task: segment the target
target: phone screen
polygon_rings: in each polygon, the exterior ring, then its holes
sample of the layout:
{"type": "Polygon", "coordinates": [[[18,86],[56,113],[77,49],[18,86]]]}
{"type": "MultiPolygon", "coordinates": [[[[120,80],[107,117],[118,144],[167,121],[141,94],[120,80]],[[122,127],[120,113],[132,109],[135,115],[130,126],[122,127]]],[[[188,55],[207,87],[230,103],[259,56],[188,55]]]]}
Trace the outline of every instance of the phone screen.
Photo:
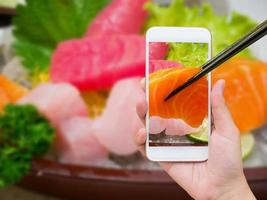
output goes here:
{"type": "Polygon", "coordinates": [[[209,78],[207,75],[178,93],[167,101],[164,100],[174,89],[181,85],[198,72],[200,68],[208,59],[208,43],[204,43],[162,42],[149,42],[149,71],[148,92],[149,106],[148,115],[149,123],[148,127],[149,133],[149,146],[153,147],[172,146],[207,146],[210,131],[209,108],[209,78]]]}

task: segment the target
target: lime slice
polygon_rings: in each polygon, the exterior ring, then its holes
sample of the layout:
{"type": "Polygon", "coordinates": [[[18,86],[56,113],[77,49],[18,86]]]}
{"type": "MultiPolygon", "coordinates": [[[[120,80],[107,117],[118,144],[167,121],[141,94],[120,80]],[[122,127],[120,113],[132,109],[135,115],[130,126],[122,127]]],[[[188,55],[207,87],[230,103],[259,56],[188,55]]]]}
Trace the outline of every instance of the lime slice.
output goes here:
{"type": "Polygon", "coordinates": [[[246,160],[251,154],[255,145],[255,139],[253,135],[254,134],[248,133],[244,134],[242,134],[241,137],[241,142],[242,158],[244,160],[246,160]]]}
{"type": "Polygon", "coordinates": [[[197,132],[194,132],[188,135],[187,134],[188,139],[194,142],[199,143],[208,143],[208,138],[209,140],[208,133],[208,120],[206,119],[204,119],[202,125],[199,127],[197,132]]]}
{"type": "Polygon", "coordinates": [[[194,142],[199,143],[208,143],[208,135],[206,131],[202,132],[198,132],[192,133],[188,135],[187,134],[188,139],[194,142]]]}
{"type": "MultiPolygon", "coordinates": [[[[251,154],[255,145],[255,139],[252,133],[246,133],[241,135],[241,141],[242,159],[245,160],[251,155],[251,154]]],[[[208,133],[208,129],[207,131],[208,125],[208,121],[205,119],[200,127],[199,127],[197,132],[194,132],[188,135],[187,136],[188,139],[196,143],[208,143],[208,138],[209,140],[208,133]]]]}

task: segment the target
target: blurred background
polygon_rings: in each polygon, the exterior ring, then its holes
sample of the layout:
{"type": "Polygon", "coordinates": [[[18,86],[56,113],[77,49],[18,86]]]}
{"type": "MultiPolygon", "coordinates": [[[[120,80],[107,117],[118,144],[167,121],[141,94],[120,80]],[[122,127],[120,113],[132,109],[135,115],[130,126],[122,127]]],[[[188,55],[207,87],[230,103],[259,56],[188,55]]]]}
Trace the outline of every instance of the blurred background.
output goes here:
{"type": "MultiPolygon", "coordinates": [[[[39,0],[28,0],[30,6],[23,0],[0,0],[0,66],[1,74],[17,84],[19,84],[18,88],[12,85],[8,90],[25,91],[19,87],[26,88],[27,93],[40,84],[60,79],[69,80],[75,86],[75,90],[64,88],[41,90],[25,100],[38,106],[40,101],[34,99],[36,95],[45,99],[45,95],[52,95],[58,91],[66,90],[66,94],[74,96],[81,93],[83,104],[79,98],[74,99],[76,107],[82,108],[75,113],[81,113],[84,103],[87,107],[86,110],[92,118],[87,121],[81,120],[69,122],[63,125],[55,125],[57,134],[63,134],[56,137],[62,137],[58,148],[48,149],[46,154],[42,158],[34,159],[31,169],[26,177],[15,186],[9,185],[0,190],[0,197],[4,200],[43,200],[66,199],[103,199],[109,197],[113,197],[118,199],[127,197],[144,199],[151,197],[150,192],[155,191],[164,192],[164,196],[173,199],[190,199],[182,189],[177,190],[175,184],[154,164],[141,157],[136,150],[129,138],[141,126],[139,121],[135,125],[125,123],[128,127],[121,129],[119,120],[125,113],[112,115],[118,109],[124,110],[128,115],[128,121],[137,117],[125,108],[129,104],[119,103],[111,110],[108,105],[118,101],[115,97],[109,96],[110,90],[117,94],[128,89],[118,89],[113,85],[108,85],[108,89],[101,85],[106,77],[98,77],[84,92],[85,82],[76,83],[76,77],[72,80],[68,74],[63,76],[65,70],[64,66],[70,63],[82,65],[91,64],[88,60],[81,58],[71,61],[72,56],[80,55],[78,49],[84,49],[80,45],[81,41],[66,44],[65,41],[73,38],[69,36],[73,34],[74,38],[91,37],[95,29],[108,30],[116,20],[123,18],[112,14],[118,4],[108,11],[94,24],[94,18],[109,6],[106,2],[93,4],[91,0],[88,5],[81,0],[69,0],[62,4],[63,0],[53,0],[47,1],[47,7],[39,0]],[[84,131],[93,120],[100,116],[100,120],[94,122],[100,134],[91,138],[91,133],[84,131]],[[57,8],[60,9],[55,19],[62,27],[50,27],[57,8]],[[75,134],[79,132],[86,132],[88,140],[86,144],[82,142],[85,135],[75,134]],[[101,21],[110,16],[114,16],[115,21],[109,20],[102,25],[101,21]],[[92,20],[94,28],[87,28],[87,18],[92,20]],[[135,127],[124,136],[125,129],[131,126],[135,127]],[[55,74],[49,74],[48,66],[56,70],[55,74]],[[107,136],[107,132],[112,133],[115,141],[107,136]],[[69,33],[68,29],[74,30],[77,26],[77,33],[69,33]],[[107,128],[103,128],[113,120],[114,124],[107,128]],[[53,13],[44,13],[50,6],[53,13]],[[85,23],[85,27],[78,26],[78,21],[85,23]],[[46,38],[41,32],[49,29],[44,35],[50,33],[46,38]],[[79,123],[82,130],[72,126],[79,123]],[[27,5],[16,10],[18,4],[27,5]],[[87,8],[89,14],[82,14],[77,11],[85,13],[87,8]],[[56,48],[57,44],[63,44],[60,48],[56,48]],[[35,9],[35,13],[29,13],[35,9]]],[[[246,153],[244,161],[246,175],[253,190],[259,199],[267,199],[265,188],[267,187],[267,138],[266,119],[249,126],[245,132],[249,132],[249,136],[244,139],[243,149],[246,153]]],[[[235,31],[247,32],[251,24],[259,23],[267,19],[267,0],[262,0],[185,0],[185,6],[200,6],[206,2],[213,8],[216,16],[225,16],[231,25],[232,11],[237,12],[247,17],[239,17],[232,27],[222,27],[221,32],[226,31],[230,35],[235,35],[235,31]],[[236,24],[240,25],[238,29],[233,28],[236,24]],[[243,27],[243,23],[249,24],[243,27]]],[[[136,34],[141,37],[141,33],[150,26],[164,21],[164,9],[156,16],[155,7],[150,6],[147,18],[138,24],[139,17],[126,23],[136,26],[138,30],[136,34]]],[[[267,67],[267,38],[266,37],[251,46],[249,55],[254,55],[248,59],[258,62],[250,65],[267,67]]],[[[54,114],[55,110],[50,111],[49,102],[45,108],[40,105],[54,126],[57,122],[48,112],[54,114]]],[[[144,60],[141,55],[140,62],[134,64],[142,76],[144,65],[144,60]]],[[[122,4],[126,10],[130,7],[137,10],[140,6],[128,6],[136,0],[125,0],[126,4],[122,4]]],[[[170,0],[156,0],[155,2],[167,8],[171,2],[170,0]]],[[[132,83],[125,82],[121,84],[134,88],[132,83]]],[[[124,97],[125,101],[134,97],[129,94],[124,97]]],[[[151,196],[156,199],[161,196],[156,192],[151,196]]],[[[52,108],[61,106],[62,99],[52,108]]],[[[89,40],[83,40],[88,46],[92,45],[89,40]]],[[[60,110],[65,114],[73,115],[73,113],[60,110]]],[[[177,16],[183,12],[177,8],[177,16]]],[[[96,71],[100,73],[106,73],[111,76],[107,71],[96,71]]],[[[3,167],[0,167],[0,178],[2,174],[3,167]]],[[[69,72],[67,68],[68,73],[79,73],[74,70],[69,72]]],[[[132,42],[138,45],[139,39],[132,42]]],[[[165,19],[167,25],[172,22],[165,19]]],[[[109,80],[114,83],[121,80],[109,80]]],[[[72,108],[72,102],[66,106],[72,108]]],[[[249,109],[241,112],[249,113],[249,109]]],[[[146,2],[137,0],[140,4],[146,2]]],[[[140,45],[144,44],[140,38],[140,45]]],[[[220,41],[222,46],[227,45],[220,41]]],[[[216,32],[216,36],[221,34],[216,32]]],[[[2,86],[0,81],[0,90],[2,86]]]]}

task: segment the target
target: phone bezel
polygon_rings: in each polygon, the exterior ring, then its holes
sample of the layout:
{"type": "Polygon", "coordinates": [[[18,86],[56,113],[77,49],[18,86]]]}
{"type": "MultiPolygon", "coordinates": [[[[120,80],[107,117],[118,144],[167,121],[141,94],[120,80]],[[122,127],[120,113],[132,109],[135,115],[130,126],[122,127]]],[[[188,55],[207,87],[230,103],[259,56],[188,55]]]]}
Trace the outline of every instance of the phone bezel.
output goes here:
{"type": "MultiPolygon", "coordinates": [[[[149,75],[149,42],[185,42],[204,43],[208,43],[208,61],[211,57],[211,40],[212,42],[211,34],[208,29],[196,27],[152,27],[147,31],[146,36],[146,99],[148,107],[146,118],[146,122],[147,138],[149,137],[149,81],[148,77],[149,75]]],[[[184,147],[180,146],[174,147],[149,147],[149,138],[146,142],[146,152],[148,159],[154,161],[183,162],[200,161],[204,161],[208,159],[208,146],[188,146],[184,147]]],[[[208,77],[208,117],[209,135],[209,139],[211,134],[211,113],[210,102],[211,80],[211,75],[209,72],[208,77]]]]}

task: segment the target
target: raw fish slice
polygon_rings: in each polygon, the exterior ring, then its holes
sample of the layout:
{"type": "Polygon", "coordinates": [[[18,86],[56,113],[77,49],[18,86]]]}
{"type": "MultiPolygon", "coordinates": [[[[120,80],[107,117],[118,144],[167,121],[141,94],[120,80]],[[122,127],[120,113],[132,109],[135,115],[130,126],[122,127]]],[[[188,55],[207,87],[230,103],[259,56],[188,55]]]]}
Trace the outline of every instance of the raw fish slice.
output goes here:
{"type": "Polygon", "coordinates": [[[56,128],[63,120],[73,117],[78,116],[88,116],[86,104],[84,102],[78,90],[74,87],[69,84],[65,83],[59,84],[45,83],[47,84],[42,84],[37,87],[31,91],[28,95],[19,100],[18,104],[27,104],[29,103],[35,105],[53,124],[56,128]]]}
{"type": "Polygon", "coordinates": [[[197,128],[193,128],[187,124],[181,119],[177,119],[171,118],[167,119],[155,116],[151,116],[149,120],[149,126],[150,124],[149,132],[152,134],[156,134],[160,133],[165,130],[165,134],[167,135],[178,136],[183,136],[189,134],[198,130],[197,128]]]}
{"type": "Polygon", "coordinates": [[[106,7],[93,21],[89,27],[88,31],[85,35],[90,37],[94,35],[101,34],[106,34],[107,38],[111,34],[135,34],[140,33],[142,27],[144,23],[146,16],[146,12],[143,7],[148,0],[113,0],[111,4],[106,7]]]}
{"type": "Polygon", "coordinates": [[[149,63],[149,68],[150,66],[149,72],[152,73],[162,69],[164,69],[172,67],[177,67],[181,68],[181,65],[176,62],[172,61],[160,60],[150,60],[149,63]]]}
{"type": "Polygon", "coordinates": [[[156,134],[160,133],[166,129],[165,121],[164,118],[159,117],[155,116],[151,116],[153,117],[149,117],[149,133],[152,134],[156,134]]]}
{"type": "Polygon", "coordinates": [[[10,102],[12,102],[14,103],[20,98],[27,94],[28,90],[20,85],[10,80],[4,76],[2,75],[0,75],[0,88],[6,92],[6,94],[10,100],[10,102]]]}
{"type": "Polygon", "coordinates": [[[244,58],[238,58],[240,59],[235,59],[232,61],[233,65],[240,67],[252,80],[253,78],[252,82],[253,80],[255,84],[254,85],[258,91],[261,99],[263,100],[264,108],[265,114],[264,112],[265,118],[266,120],[267,118],[267,64],[261,61],[257,60],[251,60],[244,58]]]}
{"type": "Polygon", "coordinates": [[[170,118],[181,119],[185,121],[189,126],[196,128],[200,126],[203,120],[207,116],[208,106],[208,80],[204,77],[177,94],[177,95],[167,101],[164,101],[164,98],[174,89],[182,84],[198,72],[200,70],[197,68],[184,68],[180,69],[176,67],[172,68],[160,70],[151,74],[149,78],[149,112],[150,116],[158,116],[164,118],[170,118]]]}
{"type": "Polygon", "coordinates": [[[169,47],[167,43],[163,42],[150,42],[149,45],[149,59],[152,60],[163,60],[165,59],[168,52],[169,47]]]}
{"type": "Polygon", "coordinates": [[[261,78],[262,87],[261,94],[262,94],[265,108],[265,122],[266,124],[267,116],[267,66],[265,62],[264,68],[263,66],[260,76],[261,78]]]}
{"type": "MultiPolygon", "coordinates": [[[[245,63],[239,59],[233,59],[224,64],[215,70],[212,76],[213,83],[220,79],[226,79],[225,97],[227,105],[238,128],[240,129],[241,133],[245,133],[261,126],[266,120],[265,116],[266,108],[266,104],[264,104],[264,94],[261,94],[261,92],[265,91],[267,86],[263,79],[261,70],[255,68],[253,61],[245,63]]],[[[267,66],[262,65],[259,65],[261,69],[267,66]]]]}
{"type": "Polygon", "coordinates": [[[74,117],[69,119],[65,120],[60,123],[57,135],[56,142],[56,147],[59,153],[59,161],[63,163],[75,164],[82,165],[89,165],[99,160],[107,159],[108,155],[108,151],[101,145],[97,139],[92,133],[92,126],[93,122],[89,119],[85,117],[74,117]]]}
{"type": "Polygon", "coordinates": [[[145,72],[145,40],[143,36],[135,35],[113,35],[108,37],[101,37],[97,36],[83,39],[66,41],[60,44],[54,54],[52,60],[51,77],[54,82],[67,82],[72,84],[82,90],[106,89],[111,87],[115,82],[123,78],[135,76],[144,76],[145,72]]]}
{"type": "MultiPolygon", "coordinates": [[[[121,39],[122,45],[122,52],[121,57],[119,57],[118,63],[113,65],[111,63],[110,65],[107,69],[104,75],[107,79],[113,76],[116,81],[122,78],[136,76],[144,76],[145,74],[145,39],[143,36],[137,35],[124,35],[119,36],[113,36],[118,38],[121,39]]],[[[113,81],[111,84],[115,83],[113,81]]]]}
{"type": "Polygon", "coordinates": [[[136,106],[137,102],[142,101],[144,97],[144,93],[140,85],[140,78],[131,78],[129,79],[122,80],[115,84],[111,91],[107,104],[106,108],[103,113],[101,117],[96,120],[94,124],[94,134],[98,139],[100,143],[104,146],[111,152],[115,154],[122,155],[128,155],[137,152],[137,147],[134,142],[133,136],[140,128],[144,127],[136,112],[136,106]]]}

